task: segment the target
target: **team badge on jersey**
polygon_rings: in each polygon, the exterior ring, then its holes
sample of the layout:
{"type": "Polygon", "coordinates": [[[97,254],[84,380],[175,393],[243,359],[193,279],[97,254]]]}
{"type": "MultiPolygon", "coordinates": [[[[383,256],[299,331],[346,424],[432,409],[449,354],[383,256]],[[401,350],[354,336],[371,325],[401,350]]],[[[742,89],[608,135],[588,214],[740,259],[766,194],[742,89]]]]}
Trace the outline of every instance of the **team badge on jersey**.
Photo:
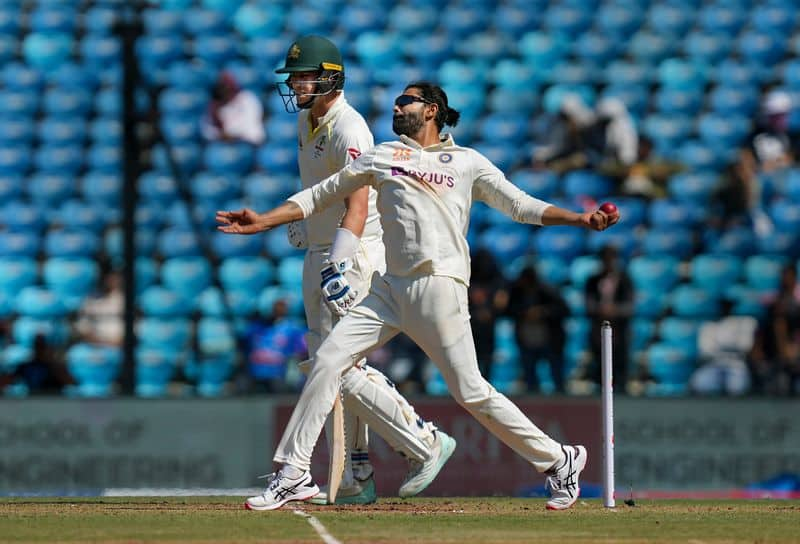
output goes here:
{"type": "Polygon", "coordinates": [[[347,148],[347,152],[351,159],[352,160],[356,160],[361,154],[360,150],[350,147],[351,148],[347,148]]]}
{"type": "Polygon", "coordinates": [[[327,139],[326,135],[322,134],[318,141],[315,145],[314,158],[319,158],[324,151],[325,150],[325,146],[327,139]]]}
{"type": "Polygon", "coordinates": [[[440,153],[438,157],[439,161],[446,164],[452,161],[453,156],[449,153],[440,153]]]}

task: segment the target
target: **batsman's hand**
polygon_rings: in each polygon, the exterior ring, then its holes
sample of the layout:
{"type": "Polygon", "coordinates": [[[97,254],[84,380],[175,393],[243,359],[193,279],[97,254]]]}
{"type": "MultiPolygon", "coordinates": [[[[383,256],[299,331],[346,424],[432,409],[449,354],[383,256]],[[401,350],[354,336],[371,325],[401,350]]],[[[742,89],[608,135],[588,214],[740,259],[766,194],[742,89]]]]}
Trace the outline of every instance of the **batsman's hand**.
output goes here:
{"type": "Polygon", "coordinates": [[[270,229],[259,224],[259,214],[248,208],[235,211],[216,211],[216,220],[219,224],[217,228],[223,232],[241,234],[253,234],[270,229]]]}
{"type": "Polygon", "coordinates": [[[321,289],[326,303],[335,314],[341,317],[345,315],[354,304],[358,294],[350,285],[344,274],[348,270],[352,267],[349,259],[344,260],[336,262],[327,262],[321,271],[321,289]]]}
{"type": "Polygon", "coordinates": [[[290,244],[297,249],[304,249],[308,248],[307,226],[304,220],[297,221],[293,221],[287,224],[287,234],[290,244]]]}

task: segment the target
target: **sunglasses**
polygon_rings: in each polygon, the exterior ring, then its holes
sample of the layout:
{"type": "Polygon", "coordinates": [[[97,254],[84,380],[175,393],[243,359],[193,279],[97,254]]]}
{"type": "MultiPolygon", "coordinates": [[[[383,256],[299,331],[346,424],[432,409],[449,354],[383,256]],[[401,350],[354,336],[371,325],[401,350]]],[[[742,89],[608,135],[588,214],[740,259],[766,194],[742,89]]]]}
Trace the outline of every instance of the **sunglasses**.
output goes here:
{"type": "Polygon", "coordinates": [[[423,98],[412,95],[402,94],[395,99],[394,104],[399,107],[404,107],[415,102],[419,102],[429,104],[433,103],[423,98]]]}

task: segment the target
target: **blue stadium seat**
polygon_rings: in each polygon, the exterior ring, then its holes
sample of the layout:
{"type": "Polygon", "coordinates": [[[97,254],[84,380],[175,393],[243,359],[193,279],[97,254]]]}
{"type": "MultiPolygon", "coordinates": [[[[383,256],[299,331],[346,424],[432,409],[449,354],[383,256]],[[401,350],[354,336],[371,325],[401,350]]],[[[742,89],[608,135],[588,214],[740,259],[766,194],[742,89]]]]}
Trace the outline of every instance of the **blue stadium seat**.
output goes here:
{"type": "Polygon", "coordinates": [[[712,111],[716,112],[721,115],[732,115],[730,114],[750,116],[754,114],[758,106],[758,90],[754,87],[743,85],[719,85],[709,94],[709,100],[712,111]]]}
{"type": "Polygon", "coordinates": [[[719,313],[719,297],[712,293],[704,289],[690,285],[680,285],[674,289],[670,295],[670,306],[674,315],[680,317],[708,319],[716,317],[719,313]]]}
{"type": "Polygon", "coordinates": [[[798,19],[797,14],[791,3],[779,2],[774,2],[770,4],[755,6],[750,14],[750,20],[752,25],[755,30],[768,34],[778,34],[785,37],[791,34],[798,19]]]}
{"type": "Polygon", "coordinates": [[[142,398],[157,398],[167,396],[169,384],[176,372],[177,367],[178,353],[172,350],[149,347],[140,347],[136,349],[135,384],[135,396],[142,398]]]}
{"type": "Polygon", "coordinates": [[[122,50],[121,41],[117,36],[109,35],[90,35],[83,36],[80,42],[80,50],[84,65],[94,70],[98,70],[105,66],[113,65],[122,62],[122,50]]]}
{"type": "Polygon", "coordinates": [[[729,36],[717,34],[709,34],[707,31],[695,30],[688,35],[683,42],[683,48],[684,52],[692,61],[713,66],[724,59],[731,53],[733,47],[733,43],[729,36]]]}
{"type": "Polygon", "coordinates": [[[86,9],[83,15],[82,23],[84,30],[90,33],[97,34],[103,33],[108,35],[112,32],[114,23],[116,20],[116,11],[111,5],[95,5],[86,9]]]}
{"type": "Polygon", "coordinates": [[[557,35],[545,32],[536,31],[525,33],[517,44],[519,52],[525,63],[536,71],[543,70],[553,65],[559,60],[565,57],[569,49],[569,45],[565,39],[557,35]]]}
{"type": "Polygon", "coordinates": [[[199,396],[208,398],[219,397],[224,393],[224,387],[226,382],[232,375],[235,368],[235,360],[233,352],[215,357],[206,357],[195,363],[197,384],[196,391],[199,396]]]}
{"type": "Polygon", "coordinates": [[[701,116],[698,120],[697,131],[702,141],[711,146],[717,148],[722,148],[739,147],[743,145],[744,141],[751,129],[751,122],[749,118],[743,115],[737,115],[708,113],[701,116]]]}
{"type": "Polygon", "coordinates": [[[210,287],[205,290],[197,297],[196,308],[202,316],[217,317],[223,317],[228,315],[228,309],[224,298],[220,289],[216,287],[210,287]]]}
{"type": "Polygon", "coordinates": [[[42,172],[49,172],[64,175],[69,175],[76,176],[84,166],[84,152],[82,146],[71,144],[63,145],[43,145],[37,148],[34,154],[34,165],[36,169],[42,172]]]}
{"type": "Polygon", "coordinates": [[[0,257],[37,257],[41,246],[41,238],[39,234],[33,232],[27,231],[16,232],[12,231],[0,231],[0,257]]]}
{"type": "Polygon", "coordinates": [[[634,34],[643,22],[644,18],[643,14],[636,4],[630,5],[624,5],[604,2],[596,14],[595,19],[595,23],[599,32],[618,40],[622,40],[634,34]]]}
{"type": "Polygon", "coordinates": [[[649,373],[657,380],[655,386],[648,388],[648,394],[653,396],[660,395],[683,395],[688,391],[687,382],[694,368],[694,363],[691,354],[679,348],[661,343],[657,343],[650,346],[646,353],[649,373]]]}
{"type": "Polygon", "coordinates": [[[57,292],[50,289],[39,286],[29,286],[21,289],[15,298],[14,305],[15,309],[18,314],[40,319],[59,318],[66,316],[69,311],[64,302],[57,292]]]}
{"type": "Polygon", "coordinates": [[[214,35],[204,35],[198,36],[193,40],[191,50],[194,57],[200,61],[212,65],[224,66],[227,62],[237,59],[238,51],[237,40],[234,35],[228,34],[216,34],[214,35]]]}
{"type": "Polygon", "coordinates": [[[522,91],[519,94],[527,93],[536,88],[541,78],[532,67],[517,59],[509,58],[499,61],[489,69],[488,76],[488,81],[498,87],[512,91],[522,91]]]}
{"type": "Polygon", "coordinates": [[[4,114],[9,116],[13,115],[20,118],[30,118],[35,114],[38,108],[38,93],[32,93],[23,89],[11,89],[7,88],[0,91],[0,100],[2,100],[4,105],[4,114]]]}
{"type": "Polygon", "coordinates": [[[179,193],[177,183],[172,176],[161,171],[149,171],[140,176],[137,186],[139,194],[144,203],[164,207],[179,198],[179,193]]]}
{"type": "Polygon", "coordinates": [[[629,56],[636,62],[651,66],[654,66],[663,60],[675,54],[676,46],[675,40],[666,35],[657,33],[647,30],[640,30],[631,39],[627,49],[629,56]]]}
{"type": "Polygon", "coordinates": [[[587,246],[588,251],[595,253],[599,252],[604,246],[612,246],[618,249],[621,259],[628,259],[639,252],[639,235],[632,227],[628,227],[624,222],[617,227],[603,232],[589,232],[587,239],[587,246]]]}
{"type": "Polygon", "coordinates": [[[656,332],[656,325],[653,319],[638,317],[631,320],[630,333],[630,349],[635,355],[648,347],[651,344],[656,332]]]}
{"type": "Polygon", "coordinates": [[[204,165],[211,172],[219,175],[240,176],[249,172],[253,164],[253,160],[254,154],[252,146],[243,143],[235,144],[216,142],[208,145],[205,150],[204,157],[204,165]]]}
{"type": "Polygon", "coordinates": [[[451,36],[465,36],[473,33],[485,28],[487,12],[476,7],[464,6],[459,9],[447,9],[441,10],[441,18],[440,22],[441,28],[448,29],[451,36]]]}
{"type": "Polygon", "coordinates": [[[653,227],[659,229],[687,228],[697,224],[703,219],[707,210],[698,203],[694,203],[669,199],[663,199],[652,202],[648,210],[649,224],[653,227]]]}
{"type": "Polygon", "coordinates": [[[223,169],[211,172],[202,172],[194,177],[189,185],[192,195],[196,201],[217,203],[219,205],[229,200],[239,197],[240,185],[240,181],[234,177],[235,170],[231,168],[227,170],[223,169]]]}
{"type": "Polygon", "coordinates": [[[545,81],[549,83],[567,85],[592,85],[600,80],[600,73],[597,68],[581,63],[567,60],[563,60],[558,62],[545,73],[545,81]]]}
{"type": "Polygon", "coordinates": [[[50,146],[63,146],[71,144],[81,144],[85,142],[87,135],[87,130],[85,121],[81,118],[77,117],[64,117],[57,116],[45,118],[37,124],[37,133],[38,139],[41,145],[50,146]]]}
{"type": "Polygon", "coordinates": [[[161,281],[164,286],[187,300],[193,300],[205,289],[211,284],[213,278],[211,264],[204,257],[174,257],[165,259],[161,267],[161,281]]]}
{"type": "Polygon", "coordinates": [[[60,175],[56,173],[37,173],[29,178],[26,189],[32,201],[38,205],[45,206],[56,206],[72,196],[75,188],[75,181],[72,177],[60,175]]]}
{"type": "Polygon", "coordinates": [[[702,91],[705,84],[707,75],[701,67],[681,58],[668,58],[658,64],[658,80],[661,85],[665,87],[698,91],[702,91]]]}
{"type": "Polygon", "coordinates": [[[497,6],[491,13],[492,24],[499,32],[509,36],[520,36],[527,32],[532,31],[540,26],[543,11],[534,8],[536,6],[526,6],[509,4],[497,6]]]}
{"type": "Polygon", "coordinates": [[[667,183],[667,187],[670,198],[676,201],[688,201],[696,203],[705,204],[709,203],[714,192],[719,184],[719,180],[716,174],[709,172],[704,173],[699,172],[697,173],[683,173],[672,176],[667,183]]]}
{"type": "Polygon", "coordinates": [[[77,385],[71,390],[71,394],[80,397],[107,397],[113,394],[113,383],[120,373],[122,359],[121,350],[105,346],[97,346],[86,343],[76,343],[66,351],[66,360],[68,372],[77,380],[77,385]]]}
{"type": "Polygon", "coordinates": [[[602,66],[608,63],[616,57],[619,47],[618,42],[605,34],[595,31],[585,32],[578,36],[573,45],[572,50],[573,54],[579,59],[590,65],[598,66],[602,66]]]}
{"type": "Polygon", "coordinates": [[[548,227],[536,231],[534,243],[538,254],[554,256],[569,260],[583,253],[586,241],[586,237],[585,232],[567,227],[548,227]]]}
{"type": "Polygon", "coordinates": [[[520,155],[518,151],[510,146],[512,140],[504,141],[500,141],[496,139],[475,142],[473,145],[476,150],[483,155],[498,168],[505,173],[509,172],[514,168],[520,164],[523,159],[520,155]]]}
{"type": "Polygon", "coordinates": [[[631,229],[644,224],[647,220],[648,204],[646,200],[636,197],[615,197],[614,202],[618,208],[621,214],[622,220],[621,226],[631,229]]]}
{"type": "Polygon", "coordinates": [[[300,288],[302,284],[303,268],[304,257],[299,256],[290,256],[282,259],[278,265],[276,277],[281,286],[295,288],[300,288]]]}
{"type": "Polygon", "coordinates": [[[644,255],[661,256],[668,255],[683,259],[688,258],[693,252],[695,243],[693,237],[692,231],[685,226],[680,227],[666,228],[651,228],[645,235],[640,244],[644,255]]]}
{"type": "Polygon", "coordinates": [[[26,175],[30,170],[32,165],[31,156],[31,151],[28,145],[18,143],[16,144],[9,142],[7,146],[0,147],[0,175],[13,179],[20,178],[26,175]]]}
{"type": "Polygon", "coordinates": [[[582,317],[586,315],[586,311],[585,294],[583,290],[572,287],[565,287],[561,293],[570,311],[571,317],[582,317]]]}
{"type": "Polygon", "coordinates": [[[681,277],[680,262],[675,256],[668,255],[644,255],[633,257],[628,265],[628,272],[637,291],[642,290],[652,290],[666,293],[679,282],[681,277]]]}
{"type": "Polygon", "coordinates": [[[402,49],[400,37],[396,34],[391,32],[380,32],[370,31],[357,36],[352,46],[361,65],[368,68],[375,69],[391,66],[397,62],[397,52],[402,49]]]}
{"type": "Polygon", "coordinates": [[[438,13],[436,9],[426,6],[417,6],[400,4],[392,7],[388,17],[388,31],[405,34],[418,32],[423,35],[431,32],[437,24],[441,13],[438,13]]]}
{"type": "Polygon", "coordinates": [[[226,290],[239,288],[253,292],[259,292],[275,279],[275,270],[270,261],[262,257],[228,257],[223,260],[219,267],[220,282],[226,290]]]}
{"type": "Polygon", "coordinates": [[[16,200],[20,198],[23,185],[22,176],[0,175],[0,202],[6,202],[16,200]]]}
{"type": "Polygon", "coordinates": [[[489,228],[479,235],[478,246],[487,249],[494,255],[498,262],[507,262],[527,253],[530,246],[530,229],[523,225],[497,225],[489,228]]]}
{"type": "Polygon", "coordinates": [[[47,225],[44,208],[38,204],[21,200],[8,201],[2,205],[2,214],[0,214],[0,223],[8,229],[12,231],[28,231],[38,235],[47,225]]]}
{"type": "Polygon", "coordinates": [[[648,26],[657,32],[661,34],[677,38],[681,36],[685,36],[694,21],[693,13],[681,6],[664,3],[655,4],[648,12],[647,17],[648,26]]]}
{"type": "Polygon", "coordinates": [[[162,91],[159,96],[158,101],[159,111],[168,112],[172,115],[183,115],[198,120],[203,113],[208,103],[209,99],[207,94],[204,90],[195,88],[190,89],[171,87],[162,91]]]}
{"type": "Polygon", "coordinates": [[[773,291],[753,288],[746,285],[739,284],[730,287],[725,294],[727,299],[733,301],[733,307],[731,311],[733,315],[748,315],[760,320],[767,316],[768,306],[773,300],[773,291]]]}
{"type": "Polygon", "coordinates": [[[165,317],[147,316],[139,319],[136,326],[140,346],[169,350],[179,352],[187,348],[191,337],[192,325],[189,319],[177,317],[165,317]]]}
{"type": "Polygon", "coordinates": [[[757,255],[753,255],[746,259],[744,265],[744,276],[747,286],[763,291],[774,290],[778,288],[782,269],[786,263],[786,259],[781,257],[757,255]]]}
{"type": "Polygon", "coordinates": [[[55,3],[40,3],[30,12],[28,21],[31,31],[46,34],[70,34],[75,31],[77,19],[73,11],[69,7],[55,3]]]}
{"type": "Polygon", "coordinates": [[[162,230],[158,235],[157,245],[159,254],[164,258],[202,256],[202,248],[195,232],[189,229],[178,227],[172,227],[162,230]]]}
{"type": "Polygon", "coordinates": [[[17,146],[22,149],[28,148],[33,142],[35,133],[33,124],[28,115],[18,116],[14,115],[13,117],[4,117],[0,123],[0,144],[3,147],[17,146]]]}
{"type": "Polygon", "coordinates": [[[231,323],[223,319],[215,317],[203,317],[198,321],[197,328],[197,342],[200,353],[204,356],[218,356],[233,353],[237,350],[237,344],[236,337],[231,323]]]}
{"type": "Polygon", "coordinates": [[[41,318],[28,315],[20,315],[12,322],[12,327],[11,336],[14,343],[28,347],[32,347],[37,336],[42,335],[45,337],[48,343],[54,346],[63,346],[68,341],[70,334],[70,329],[67,320],[62,318],[46,317],[41,318]]]}
{"type": "Polygon", "coordinates": [[[91,230],[101,228],[105,225],[110,215],[106,209],[100,206],[85,202],[84,200],[77,198],[73,198],[63,202],[50,212],[51,216],[51,222],[56,223],[67,229],[82,229],[91,230]]]}
{"type": "Polygon", "coordinates": [[[44,84],[44,78],[42,72],[38,69],[20,62],[16,62],[5,65],[0,73],[0,80],[6,89],[17,91],[33,92],[37,92],[41,90],[44,84]]]}
{"type": "MultiPolygon", "coordinates": [[[[174,61],[167,67],[166,83],[170,89],[181,90],[192,90],[210,88],[214,81],[217,75],[217,70],[213,67],[198,62],[190,61],[174,61]]],[[[165,110],[161,110],[163,115],[165,110]]],[[[193,119],[197,122],[197,117],[193,119]]]]}
{"type": "Polygon", "coordinates": [[[83,65],[73,62],[66,62],[53,70],[49,71],[44,74],[45,83],[52,89],[77,89],[83,92],[92,92],[96,91],[99,81],[99,74],[83,65]]]}
{"type": "Polygon", "coordinates": [[[119,145],[122,143],[123,129],[122,125],[118,119],[103,117],[96,117],[89,125],[89,137],[94,144],[98,144],[102,142],[119,145]]]}
{"type": "Polygon", "coordinates": [[[667,116],[675,115],[684,116],[693,116],[697,114],[702,107],[702,93],[693,90],[677,89],[666,87],[656,92],[655,97],[655,105],[660,114],[667,116]]]}
{"type": "Polygon", "coordinates": [[[266,233],[263,242],[263,247],[269,257],[276,259],[282,259],[291,256],[296,256],[302,252],[291,245],[288,240],[285,229],[274,229],[266,233]]]}
{"type": "Polygon", "coordinates": [[[522,190],[528,194],[540,199],[546,200],[555,195],[559,188],[559,179],[555,174],[547,170],[538,171],[526,169],[517,169],[510,175],[509,179],[522,190]]]}
{"type": "Polygon", "coordinates": [[[601,265],[599,258],[593,255],[581,255],[572,260],[569,266],[570,270],[569,274],[571,286],[584,290],[585,284],[590,277],[600,271],[601,265]]]}
{"type": "Polygon", "coordinates": [[[86,258],[66,257],[56,257],[45,260],[43,267],[43,277],[45,285],[61,298],[62,302],[68,310],[74,311],[79,308],[84,298],[96,289],[99,276],[99,266],[94,260],[86,258]]]}
{"type": "Polygon", "coordinates": [[[192,305],[190,304],[177,293],[162,286],[155,285],[147,288],[142,292],[138,299],[138,305],[145,316],[157,318],[172,318],[188,316],[192,310],[192,305]]]}
{"type": "Polygon", "coordinates": [[[349,3],[344,5],[337,12],[336,16],[339,28],[345,33],[348,39],[353,39],[359,34],[379,28],[383,28],[386,26],[389,11],[385,9],[378,3],[368,3],[349,3]]]}
{"type": "Polygon", "coordinates": [[[257,236],[233,236],[220,232],[216,232],[211,235],[211,247],[214,254],[219,258],[223,259],[233,257],[254,257],[260,255],[263,249],[263,241],[257,236]]]}
{"type": "Polygon", "coordinates": [[[668,310],[669,302],[669,295],[665,292],[653,290],[636,290],[634,297],[634,315],[639,318],[655,319],[659,318],[668,310]]]}
{"type": "MultiPolygon", "coordinates": [[[[175,161],[175,165],[180,171],[182,176],[188,176],[192,175],[199,170],[202,164],[202,150],[200,146],[189,142],[172,145],[171,148],[172,159],[175,161]]],[[[156,170],[167,171],[171,170],[170,161],[166,149],[163,145],[159,144],[153,148],[153,164],[156,170]]]]}
{"type": "Polygon", "coordinates": [[[699,16],[699,27],[710,34],[721,34],[731,36],[736,36],[747,21],[747,11],[731,3],[716,2],[703,6],[700,11],[699,16]]]}
{"type": "Polygon", "coordinates": [[[294,5],[289,12],[286,19],[286,29],[294,36],[300,35],[315,34],[324,35],[330,31],[330,24],[335,15],[334,4],[317,2],[313,6],[302,4],[294,5]]]}
{"type": "Polygon", "coordinates": [[[18,42],[17,37],[5,35],[0,35],[0,61],[4,64],[13,61],[18,49],[18,42]]]}
{"type": "Polygon", "coordinates": [[[698,287],[713,295],[721,295],[728,286],[737,282],[741,274],[742,268],[742,261],[736,257],[728,255],[708,254],[699,254],[690,261],[690,278],[694,286],[698,287]]]}
{"type": "Polygon", "coordinates": [[[140,293],[149,287],[156,284],[159,277],[159,266],[155,260],[149,257],[137,256],[135,262],[135,280],[137,293],[140,293]]]}
{"type": "Polygon", "coordinates": [[[72,51],[73,45],[73,41],[72,37],[66,34],[43,32],[31,32],[22,40],[22,54],[27,63],[32,67],[46,71],[56,68],[68,59],[72,51]]]}
{"type": "MultiPolygon", "coordinates": [[[[242,289],[232,289],[225,292],[225,299],[228,307],[235,310],[236,315],[241,316],[251,316],[258,310],[258,300],[252,292],[242,289]]],[[[237,330],[241,330],[238,324],[237,325],[237,330]]]]}
{"type": "Polygon", "coordinates": [[[261,3],[257,5],[251,4],[243,4],[237,9],[232,18],[232,24],[238,33],[248,39],[260,36],[267,36],[279,34],[283,28],[285,21],[285,12],[280,5],[269,3],[261,3]]]}
{"type": "Polygon", "coordinates": [[[761,254],[773,256],[787,256],[797,258],[800,254],[800,237],[797,233],[791,232],[774,232],[766,236],[758,237],[756,241],[757,252],[761,254]]]}
{"type": "Polygon", "coordinates": [[[564,175],[562,180],[564,196],[568,198],[583,197],[591,197],[597,199],[601,199],[607,197],[613,193],[613,185],[610,179],[589,170],[574,170],[564,175]]]}
{"type": "Polygon", "coordinates": [[[741,257],[745,257],[753,253],[756,249],[757,239],[751,228],[745,227],[738,227],[729,229],[719,234],[708,231],[705,243],[708,252],[715,254],[730,255],[741,257]]]}
{"type": "Polygon", "coordinates": [[[665,317],[658,325],[658,334],[662,343],[685,351],[691,356],[697,355],[697,339],[700,322],[694,319],[689,319],[674,317],[665,317]]]}
{"type": "Polygon", "coordinates": [[[71,121],[84,121],[80,118],[88,115],[92,106],[92,94],[85,89],[74,87],[65,87],[60,86],[50,88],[44,92],[42,105],[44,112],[50,116],[67,117],[71,121]]]}
{"type": "Polygon", "coordinates": [[[56,229],[46,233],[44,239],[44,251],[47,256],[52,257],[93,257],[97,254],[100,245],[99,240],[99,235],[95,232],[83,229],[56,229]]]}
{"type": "Polygon", "coordinates": [[[735,147],[719,147],[710,145],[706,140],[699,140],[689,139],[679,146],[675,153],[675,158],[678,162],[695,171],[708,171],[719,170],[729,163],[735,151],[735,147]]]}
{"type": "Polygon", "coordinates": [[[644,85],[639,84],[623,85],[609,82],[599,97],[600,100],[607,98],[618,98],[624,103],[631,114],[637,119],[643,117],[646,111],[649,109],[650,95],[648,88],[644,85]]]}
{"type": "Polygon", "coordinates": [[[795,233],[800,232],[800,203],[783,200],[773,203],[769,208],[769,214],[778,230],[795,233]]]}
{"type": "Polygon", "coordinates": [[[263,146],[257,151],[256,158],[257,166],[270,175],[283,174],[297,174],[296,151],[296,145],[285,142],[282,145],[276,142],[273,144],[263,146]]]}
{"type": "Polygon", "coordinates": [[[754,30],[746,30],[736,39],[736,50],[745,62],[752,62],[764,66],[768,66],[778,62],[782,59],[786,51],[786,41],[785,37],[777,35],[773,32],[766,32],[753,29],[754,30]]]}
{"type": "Polygon", "coordinates": [[[729,57],[717,65],[715,72],[715,79],[717,84],[729,86],[741,86],[750,88],[755,84],[759,85],[763,83],[772,76],[771,70],[753,62],[740,59],[733,57],[729,57]]]}
{"type": "Polygon", "coordinates": [[[657,149],[672,149],[687,138],[693,130],[693,120],[687,116],[682,116],[662,114],[651,114],[646,117],[642,125],[642,130],[654,143],[657,149]]]}
{"type": "Polygon", "coordinates": [[[563,34],[568,36],[579,35],[589,28],[592,22],[592,14],[590,11],[574,6],[565,3],[561,4],[557,3],[548,8],[544,15],[544,28],[555,34],[563,34]]]}
{"type": "Polygon", "coordinates": [[[19,256],[4,256],[0,258],[0,292],[7,295],[15,295],[23,288],[37,284],[39,274],[37,261],[31,257],[19,256]]]}
{"type": "Polygon", "coordinates": [[[119,88],[113,87],[106,87],[99,90],[98,91],[94,98],[94,107],[97,114],[110,117],[119,116],[122,109],[121,92],[119,88]]]}

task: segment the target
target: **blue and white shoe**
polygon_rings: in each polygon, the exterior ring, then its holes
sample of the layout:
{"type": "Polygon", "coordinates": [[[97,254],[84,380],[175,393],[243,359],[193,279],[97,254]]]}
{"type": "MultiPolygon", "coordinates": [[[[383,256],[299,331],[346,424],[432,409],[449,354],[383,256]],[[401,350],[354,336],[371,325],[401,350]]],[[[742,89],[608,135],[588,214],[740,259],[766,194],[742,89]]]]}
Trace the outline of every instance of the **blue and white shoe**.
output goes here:
{"type": "Polygon", "coordinates": [[[579,477],[587,462],[587,453],[584,446],[562,446],[565,457],[563,462],[556,468],[549,470],[546,485],[551,489],[551,498],[546,504],[547,510],[562,510],[570,508],[577,500],[580,494],[579,477]]]}
{"type": "MultiPolygon", "coordinates": [[[[352,485],[345,487],[340,487],[334,505],[362,505],[375,503],[377,499],[376,489],[373,475],[364,480],[355,479],[352,485]]],[[[321,505],[326,505],[330,504],[328,501],[327,486],[323,486],[318,493],[307,501],[312,504],[321,505]]]]}
{"type": "Polygon", "coordinates": [[[431,452],[431,456],[426,462],[420,462],[414,460],[410,461],[411,468],[406,477],[399,490],[399,496],[403,498],[407,498],[416,496],[427,488],[437,476],[441,469],[453,453],[456,447],[456,442],[452,437],[439,430],[435,430],[435,441],[431,452]]]}
{"type": "Polygon", "coordinates": [[[309,471],[305,471],[298,479],[291,479],[283,475],[281,471],[268,475],[268,482],[265,491],[260,495],[248,498],[245,502],[244,507],[249,510],[263,511],[276,509],[291,501],[303,501],[319,493],[319,488],[313,481],[309,471]]]}

